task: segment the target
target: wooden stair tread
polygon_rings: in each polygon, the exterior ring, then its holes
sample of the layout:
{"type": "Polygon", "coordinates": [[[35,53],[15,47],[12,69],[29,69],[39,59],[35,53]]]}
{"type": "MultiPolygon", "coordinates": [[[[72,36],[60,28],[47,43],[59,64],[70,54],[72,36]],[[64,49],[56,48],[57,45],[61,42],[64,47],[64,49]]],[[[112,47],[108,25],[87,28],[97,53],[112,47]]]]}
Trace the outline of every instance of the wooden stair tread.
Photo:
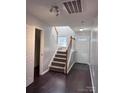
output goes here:
{"type": "Polygon", "coordinates": [[[52,63],[64,64],[67,64],[65,62],[53,61],[52,63]]]}
{"type": "Polygon", "coordinates": [[[67,55],[66,50],[58,50],[55,55],[51,64],[50,69],[52,71],[60,72],[64,73],[66,68],[66,62],[67,58],[66,60],[67,55]]]}
{"type": "Polygon", "coordinates": [[[59,52],[66,52],[66,50],[56,50],[59,52]]]}
{"type": "Polygon", "coordinates": [[[59,69],[64,69],[65,67],[53,66],[52,65],[49,67],[59,69]]]}
{"type": "Polygon", "coordinates": [[[59,55],[66,56],[66,54],[57,53],[56,55],[59,55]]]}
{"type": "Polygon", "coordinates": [[[66,60],[66,58],[58,57],[53,57],[56,59],[61,59],[66,60]]]}
{"type": "Polygon", "coordinates": [[[57,53],[62,54],[66,54],[66,51],[57,51],[57,53]]]}

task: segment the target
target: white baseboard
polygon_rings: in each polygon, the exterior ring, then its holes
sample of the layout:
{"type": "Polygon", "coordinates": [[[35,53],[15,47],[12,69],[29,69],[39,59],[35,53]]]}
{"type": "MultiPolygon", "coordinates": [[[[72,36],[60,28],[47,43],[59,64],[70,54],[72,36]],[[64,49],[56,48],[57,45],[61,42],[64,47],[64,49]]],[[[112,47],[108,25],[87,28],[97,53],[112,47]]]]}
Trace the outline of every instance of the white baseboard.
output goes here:
{"type": "Polygon", "coordinates": [[[90,65],[89,64],[90,73],[92,86],[93,89],[93,93],[95,93],[95,88],[93,80],[93,75],[91,69],[92,69],[90,65]]]}
{"type": "Polygon", "coordinates": [[[85,63],[76,61],[75,63],[78,63],[90,65],[90,63],[88,62],[83,62],[85,63]]]}
{"type": "Polygon", "coordinates": [[[67,72],[67,75],[71,69],[75,63],[75,61],[70,67],[67,72]]]}
{"type": "Polygon", "coordinates": [[[41,75],[43,75],[49,71],[49,67],[48,69],[42,72],[41,75]]]}

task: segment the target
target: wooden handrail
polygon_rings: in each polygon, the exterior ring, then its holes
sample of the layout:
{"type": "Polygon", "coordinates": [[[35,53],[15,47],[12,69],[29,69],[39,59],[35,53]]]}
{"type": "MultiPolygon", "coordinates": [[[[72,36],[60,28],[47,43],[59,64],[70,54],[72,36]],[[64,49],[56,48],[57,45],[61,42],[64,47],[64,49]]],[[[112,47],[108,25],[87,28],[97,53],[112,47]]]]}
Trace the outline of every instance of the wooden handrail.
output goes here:
{"type": "Polygon", "coordinates": [[[58,31],[56,27],[54,25],[55,32],[56,30],[57,38],[57,44],[58,42],[58,31]]]}

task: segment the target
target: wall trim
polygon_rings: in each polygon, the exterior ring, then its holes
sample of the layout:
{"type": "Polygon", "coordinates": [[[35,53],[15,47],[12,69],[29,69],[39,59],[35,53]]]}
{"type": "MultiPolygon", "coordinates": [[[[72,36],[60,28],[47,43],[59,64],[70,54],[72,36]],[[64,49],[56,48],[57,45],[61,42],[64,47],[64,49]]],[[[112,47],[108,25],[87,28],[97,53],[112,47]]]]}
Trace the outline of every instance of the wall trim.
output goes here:
{"type": "Polygon", "coordinates": [[[67,67],[69,67],[69,64],[71,60],[72,55],[74,51],[75,50],[71,50],[70,55],[69,53],[69,58],[67,63],[67,67]]]}
{"type": "MultiPolygon", "coordinates": [[[[71,66],[69,67],[69,64],[71,60],[72,54],[75,52],[74,50],[71,50],[71,52],[69,56],[68,64],[67,64],[68,70],[67,70],[67,75],[75,63],[75,62],[73,62],[71,66]]],[[[73,61],[74,61],[74,60],[73,61]]]]}
{"type": "Polygon", "coordinates": [[[86,64],[90,66],[90,65],[89,61],[88,63],[82,63],[77,61],[74,63],[77,63],[86,64]]]}
{"type": "Polygon", "coordinates": [[[72,64],[68,70],[67,73],[68,74],[75,63],[76,62],[72,63],[72,64]]]}
{"type": "Polygon", "coordinates": [[[93,79],[92,69],[90,65],[88,63],[90,71],[91,81],[92,85],[93,93],[95,93],[95,88],[94,84],[93,79]]]}
{"type": "Polygon", "coordinates": [[[54,57],[55,57],[55,55],[58,49],[58,45],[52,57],[48,66],[49,67],[50,67],[54,57]]]}
{"type": "Polygon", "coordinates": [[[34,25],[35,29],[39,29],[43,31],[45,30],[41,27],[39,26],[35,26],[34,25]]]}
{"type": "Polygon", "coordinates": [[[43,75],[49,71],[49,68],[47,69],[40,74],[43,75]]]}

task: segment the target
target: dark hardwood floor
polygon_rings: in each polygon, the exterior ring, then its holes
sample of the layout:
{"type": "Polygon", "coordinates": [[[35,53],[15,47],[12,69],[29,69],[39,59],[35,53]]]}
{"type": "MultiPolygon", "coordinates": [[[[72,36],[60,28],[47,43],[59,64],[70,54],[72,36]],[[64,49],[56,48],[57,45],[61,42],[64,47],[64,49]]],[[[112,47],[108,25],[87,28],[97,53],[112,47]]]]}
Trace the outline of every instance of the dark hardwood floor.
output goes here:
{"type": "Polygon", "coordinates": [[[89,66],[85,64],[82,64],[76,63],[72,68],[68,75],[62,74],[63,73],[51,72],[51,71],[46,73],[45,75],[38,77],[40,78],[35,79],[34,83],[33,83],[29,86],[26,88],[26,93],[93,93],[92,91],[92,87],[90,73],[89,66]]]}

